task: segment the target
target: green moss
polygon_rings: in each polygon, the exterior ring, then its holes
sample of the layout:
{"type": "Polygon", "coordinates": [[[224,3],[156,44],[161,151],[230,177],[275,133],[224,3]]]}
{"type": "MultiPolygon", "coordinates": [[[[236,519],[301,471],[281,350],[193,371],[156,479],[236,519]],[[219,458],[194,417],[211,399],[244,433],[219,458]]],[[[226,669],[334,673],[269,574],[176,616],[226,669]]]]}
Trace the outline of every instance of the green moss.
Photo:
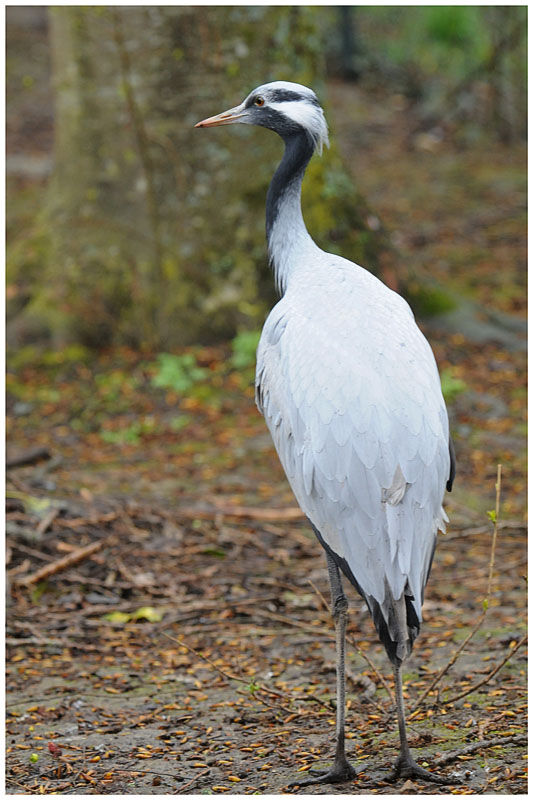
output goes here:
{"type": "Polygon", "coordinates": [[[411,306],[415,314],[424,317],[429,317],[455,310],[457,302],[446,290],[441,287],[424,284],[418,282],[411,281],[407,285],[403,294],[411,306]]]}

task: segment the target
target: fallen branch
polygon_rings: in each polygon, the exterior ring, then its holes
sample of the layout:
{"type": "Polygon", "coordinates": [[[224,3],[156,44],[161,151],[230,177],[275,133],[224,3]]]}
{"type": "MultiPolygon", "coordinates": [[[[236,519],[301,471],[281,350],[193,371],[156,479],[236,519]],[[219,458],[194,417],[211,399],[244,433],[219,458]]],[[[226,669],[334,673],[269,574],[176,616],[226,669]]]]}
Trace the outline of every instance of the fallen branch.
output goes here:
{"type": "Polygon", "coordinates": [[[121,516],[120,512],[108,512],[108,513],[93,517],[81,517],[69,519],[58,519],[57,524],[61,527],[72,529],[89,525],[98,525],[107,522],[113,521],[121,516]]]}
{"type": "MultiPolygon", "coordinates": [[[[192,779],[175,791],[175,794],[181,794],[198,780],[202,777],[206,775],[210,772],[210,768],[207,768],[193,777],[192,779]]],[[[177,776],[169,776],[174,778],[175,780],[177,776]]]]}
{"type": "Polygon", "coordinates": [[[528,739],[527,735],[512,735],[505,737],[500,737],[482,740],[468,745],[460,749],[449,752],[433,761],[434,766],[441,766],[456,760],[459,756],[466,755],[485,749],[496,746],[511,744],[521,745],[527,743],[528,739]]]}
{"type": "MultiPolygon", "coordinates": [[[[280,703],[268,702],[260,693],[263,689],[258,689],[252,693],[254,698],[261,704],[268,708],[279,710],[293,718],[298,718],[310,716],[314,716],[312,711],[296,711],[280,703]]],[[[246,696],[244,692],[237,690],[237,693],[242,696],[246,696]]],[[[332,710],[330,707],[330,714],[332,710]]]]}
{"type": "Polygon", "coordinates": [[[44,447],[36,447],[11,456],[6,458],[6,469],[10,469],[22,466],[31,465],[39,462],[43,460],[47,460],[51,458],[51,454],[48,448],[44,447]]]}
{"type": "Polygon", "coordinates": [[[37,539],[40,539],[47,530],[53,521],[55,520],[59,513],[59,508],[52,508],[48,514],[40,521],[36,529],[35,534],[37,539]]]}
{"type": "Polygon", "coordinates": [[[32,574],[16,580],[17,585],[28,586],[50,577],[84,560],[100,550],[104,546],[104,541],[99,541],[75,550],[60,559],[45,565],[32,574]]]}
{"type": "Polygon", "coordinates": [[[296,620],[292,620],[290,617],[263,609],[254,609],[254,615],[269,618],[281,622],[285,625],[297,627],[312,632],[317,635],[322,635],[334,640],[335,638],[334,634],[328,630],[319,628],[308,623],[304,623],[296,620]]]}
{"type": "Polygon", "coordinates": [[[304,519],[303,511],[296,507],[281,508],[279,509],[224,505],[220,504],[213,508],[180,507],[177,511],[177,516],[184,516],[188,518],[209,519],[213,519],[219,516],[230,516],[234,517],[270,521],[287,521],[304,519]]]}
{"type": "MultiPolygon", "coordinates": [[[[169,634],[163,631],[163,635],[167,638],[183,647],[196,656],[207,663],[224,677],[230,680],[234,680],[249,687],[253,683],[255,687],[254,694],[260,691],[283,699],[286,695],[278,691],[273,690],[260,684],[255,683],[254,679],[247,679],[228,673],[217,665],[208,657],[193,648],[181,639],[177,639],[169,634]]],[[[332,706],[319,698],[312,694],[307,695],[289,696],[290,700],[301,700],[315,702],[324,707],[331,712],[332,706]]],[[[277,706],[290,713],[293,711],[282,706],[277,706]]],[[[262,698],[258,698],[262,703],[262,698]]]]}
{"type": "MultiPolygon", "coordinates": [[[[40,551],[34,548],[29,547],[18,542],[13,543],[13,548],[17,551],[22,552],[37,558],[43,561],[50,562],[54,562],[54,557],[40,551]]],[[[18,572],[22,571],[19,568],[18,572]]]]}
{"type": "MultiPolygon", "coordinates": [[[[186,621],[191,618],[191,615],[197,615],[202,612],[208,612],[214,610],[221,609],[221,600],[212,600],[198,601],[196,600],[189,603],[185,603],[180,606],[180,613],[170,616],[166,616],[163,622],[156,624],[160,627],[167,627],[177,622],[181,622],[186,621]]],[[[236,603],[234,607],[240,607],[246,605],[251,605],[269,602],[276,599],[277,595],[262,595],[253,597],[243,598],[236,603]]]]}
{"type": "Polygon", "coordinates": [[[477,623],[465,639],[452,655],[446,665],[442,668],[434,679],[420,696],[413,707],[409,714],[408,719],[412,718],[416,711],[428,695],[441,680],[444,676],[455,663],[459,656],[480,628],[484,621],[489,607],[489,601],[492,594],[492,588],[495,558],[496,541],[497,539],[500,503],[501,491],[501,464],[498,464],[497,473],[497,478],[495,486],[496,492],[496,504],[492,519],[493,523],[493,532],[491,546],[491,551],[487,589],[483,604],[483,609],[477,623]]]}
{"type": "Polygon", "coordinates": [[[489,682],[510,659],[527,640],[528,636],[529,635],[525,634],[524,635],[515,646],[496,666],[489,674],[468,689],[448,700],[444,701],[446,704],[455,702],[471,693],[483,685],[489,682]]]}
{"type": "Polygon", "coordinates": [[[233,675],[227,672],[214,663],[211,659],[184,642],[183,639],[177,639],[166,632],[162,630],[162,634],[171,641],[185,648],[190,652],[202,660],[209,664],[209,665],[223,676],[230,680],[234,680],[249,685],[250,683],[250,679],[247,680],[235,675],[233,675]]]}
{"type": "MultiPolygon", "coordinates": [[[[19,646],[29,644],[42,647],[45,646],[60,646],[65,647],[66,641],[61,639],[45,638],[34,636],[24,638],[10,637],[4,637],[4,644],[12,646],[19,646]]],[[[48,699],[47,697],[42,699],[48,699]]]]}

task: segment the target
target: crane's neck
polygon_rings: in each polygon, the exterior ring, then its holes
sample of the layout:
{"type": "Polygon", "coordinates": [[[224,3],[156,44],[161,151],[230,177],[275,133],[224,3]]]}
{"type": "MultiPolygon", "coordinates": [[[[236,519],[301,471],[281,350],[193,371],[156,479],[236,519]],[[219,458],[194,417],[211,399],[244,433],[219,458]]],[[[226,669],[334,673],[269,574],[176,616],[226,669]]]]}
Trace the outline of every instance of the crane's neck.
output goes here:
{"type": "Polygon", "coordinates": [[[305,263],[307,251],[318,249],[306,229],[301,210],[301,187],[305,170],[314,150],[313,144],[306,135],[302,133],[285,138],[285,150],[283,158],[274,175],[267,194],[266,209],[266,228],[269,256],[279,291],[283,294],[291,277],[301,263],[305,263]]]}

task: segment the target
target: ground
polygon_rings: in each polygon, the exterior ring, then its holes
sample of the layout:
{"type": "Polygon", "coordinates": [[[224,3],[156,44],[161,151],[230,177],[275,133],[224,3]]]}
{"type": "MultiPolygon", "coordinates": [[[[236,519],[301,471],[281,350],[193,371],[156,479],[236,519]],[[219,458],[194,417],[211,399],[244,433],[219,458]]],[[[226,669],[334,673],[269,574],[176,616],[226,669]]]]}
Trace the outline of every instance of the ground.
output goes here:
{"type": "MultiPolygon", "coordinates": [[[[200,372],[183,391],[153,385],[162,368],[155,354],[115,351],[95,356],[79,348],[44,354],[28,348],[12,354],[8,371],[8,569],[6,782],[9,793],[157,794],[252,793],[369,794],[526,793],[526,591],[524,377],[525,152],[522,144],[503,146],[461,127],[420,132],[414,112],[397,96],[375,96],[349,85],[330,85],[332,131],[358,186],[392,236],[403,264],[437,279],[486,310],[517,321],[513,341],[473,340],[434,323],[423,324],[444,374],[458,461],[457,483],[445,502],[451,525],[439,541],[425,602],[423,630],[406,668],[405,691],[411,745],[419,762],[459,780],[455,787],[387,781],[397,751],[389,665],[360,599],[351,591],[348,660],[347,752],[361,774],[350,784],[289,789],[289,784],[332,759],[334,722],[334,641],[324,556],[297,509],[253,400],[253,365],[235,366],[229,346],[191,350],[200,372]],[[498,463],[503,467],[492,585],[489,581],[498,463]],[[472,634],[472,638],[452,663],[460,645],[472,634]],[[446,664],[441,680],[423,697],[446,664]],[[22,454],[32,463],[15,465],[22,454]]],[[[9,114],[12,155],[27,154],[29,138],[9,114]]],[[[44,185],[26,173],[11,177],[11,192],[44,185]]],[[[44,136],[35,157],[48,157],[50,137],[44,136]]]]}

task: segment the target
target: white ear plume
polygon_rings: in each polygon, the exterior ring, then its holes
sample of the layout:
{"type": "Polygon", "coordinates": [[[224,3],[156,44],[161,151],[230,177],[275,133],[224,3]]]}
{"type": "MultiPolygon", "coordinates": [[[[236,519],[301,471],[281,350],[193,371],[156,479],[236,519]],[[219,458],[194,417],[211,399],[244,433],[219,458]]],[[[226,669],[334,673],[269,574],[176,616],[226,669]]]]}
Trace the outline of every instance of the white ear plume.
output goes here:
{"type": "Polygon", "coordinates": [[[322,154],[323,146],[329,146],[328,128],[322,108],[314,102],[303,99],[278,102],[269,101],[269,106],[303,127],[312,139],[315,147],[319,154],[322,154]]]}

